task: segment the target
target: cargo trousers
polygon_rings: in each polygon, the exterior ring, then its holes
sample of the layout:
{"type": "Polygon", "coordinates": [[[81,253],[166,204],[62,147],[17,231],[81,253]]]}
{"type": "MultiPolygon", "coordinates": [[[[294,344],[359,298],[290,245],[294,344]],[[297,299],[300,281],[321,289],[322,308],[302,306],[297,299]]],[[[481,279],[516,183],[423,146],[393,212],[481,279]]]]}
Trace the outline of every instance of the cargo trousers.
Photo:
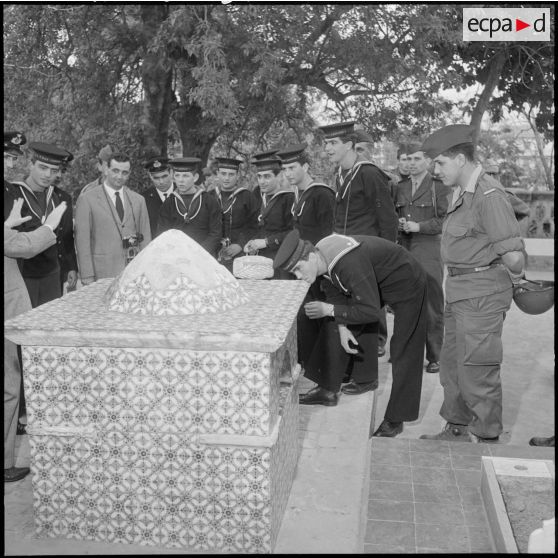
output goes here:
{"type": "Polygon", "coordinates": [[[503,322],[505,314],[509,309],[512,301],[512,287],[501,292],[475,298],[461,300],[446,304],[444,315],[445,335],[441,353],[440,366],[440,381],[444,391],[444,400],[439,414],[448,422],[463,425],[469,425],[469,430],[478,437],[491,438],[499,436],[503,432],[502,415],[502,388],[500,370],[503,356],[502,337],[503,322]]]}

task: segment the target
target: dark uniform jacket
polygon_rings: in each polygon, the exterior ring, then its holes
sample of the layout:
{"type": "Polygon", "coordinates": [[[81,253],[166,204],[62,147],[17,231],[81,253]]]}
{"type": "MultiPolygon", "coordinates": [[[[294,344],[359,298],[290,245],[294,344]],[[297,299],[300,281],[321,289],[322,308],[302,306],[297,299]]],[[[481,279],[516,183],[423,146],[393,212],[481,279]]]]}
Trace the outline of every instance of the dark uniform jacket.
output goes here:
{"type": "Polygon", "coordinates": [[[351,235],[357,234],[382,237],[395,242],[397,233],[398,222],[390,193],[389,178],[382,170],[369,162],[358,157],[352,168],[347,171],[342,171],[339,167],[336,179],[336,188],[335,233],[351,235]]]}
{"type": "Polygon", "coordinates": [[[293,228],[293,221],[292,208],[295,201],[295,197],[294,192],[290,191],[280,190],[271,196],[262,198],[262,202],[258,219],[258,230],[254,238],[266,238],[268,246],[259,251],[259,255],[273,259],[279,248],[284,238],[293,228]]]}
{"type": "Polygon", "coordinates": [[[301,239],[309,241],[315,244],[320,240],[333,232],[334,211],[335,201],[335,194],[330,187],[322,183],[312,182],[305,190],[301,192],[292,207],[293,220],[294,228],[298,229],[301,239]]]}
{"type": "Polygon", "coordinates": [[[21,271],[23,277],[38,278],[48,275],[59,269],[64,278],[70,270],[77,270],[77,261],[74,240],[72,202],[72,196],[57,187],[50,187],[46,192],[46,215],[45,209],[38,200],[35,194],[28,185],[23,182],[18,182],[13,184],[16,189],[16,197],[24,197],[24,202],[21,213],[22,217],[30,215],[32,219],[24,223],[17,228],[20,232],[30,232],[41,226],[43,218],[64,200],[68,206],[55,232],[56,236],[56,244],[32,258],[23,261],[21,271]]]}
{"type": "Polygon", "coordinates": [[[219,205],[214,196],[200,188],[196,193],[188,195],[181,195],[176,191],[164,202],[160,209],[158,221],[157,235],[169,229],[179,229],[197,242],[212,255],[216,256],[220,244],[221,232],[221,217],[219,205]]]}
{"type": "Polygon", "coordinates": [[[399,303],[413,298],[417,292],[424,289],[425,273],[417,260],[404,248],[382,238],[356,235],[350,235],[358,245],[331,261],[326,255],[328,262],[328,272],[321,286],[325,290],[327,302],[335,305],[335,322],[343,324],[364,324],[378,321],[381,308],[385,303],[396,307],[399,303]]]}
{"type": "MultiPolygon", "coordinates": [[[[159,195],[156,186],[148,189],[141,194],[145,200],[148,213],[152,237],[153,240],[157,235],[157,228],[160,209],[162,207],[163,203],[159,195]]],[[[176,190],[174,184],[165,192],[169,194],[176,190]]]]}
{"type": "Polygon", "coordinates": [[[431,240],[438,239],[442,231],[442,223],[447,211],[449,201],[448,197],[451,193],[451,189],[427,173],[413,196],[411,178],[399,182],[395,188],[395,204],[398,217],[403,217],[407,220],[419,223],[420,229],[419,233],[401,233],[400,238],[404,245],[409,244],[414,238],[415,242],[425,235],[429,236],[431,240]]]}
{"type": "Polygon", "coordinates": [[[222,230],[221,235],[223,239],[228,239],[230,244],[237,244],[243,247],[250,239],[255,238],[258,225],[258,217],[261,199],[256,198],[252,192],[244,187],[239,187],[229,194],[228,192],[220,192],[216,190],[212,193],[216,198],[221,207],[222,221],[222,230]]]}

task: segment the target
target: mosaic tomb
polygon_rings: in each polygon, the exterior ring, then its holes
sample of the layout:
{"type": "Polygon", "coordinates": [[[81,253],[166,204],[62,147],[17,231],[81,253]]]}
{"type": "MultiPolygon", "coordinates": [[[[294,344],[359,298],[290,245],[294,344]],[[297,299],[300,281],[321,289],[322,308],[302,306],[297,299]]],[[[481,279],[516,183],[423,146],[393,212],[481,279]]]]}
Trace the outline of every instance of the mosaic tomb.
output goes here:
{"type": "Polygon", "coordinates": [[[296,315],[308,287],[301,281],[238,281],[225,270],[181,233],[169,231],[152,242],[116,280],[104,279],[5,322],[5,336],[22,346],[36,531],[38,536],[61,537],[109,542],[180,547],[198,551],[271,552],[281,523],[298,458],[297,429],[298,422],[296,330],[296,315]],[[208,262],[202,272],[189,272],[191,260],[208,262]]]}

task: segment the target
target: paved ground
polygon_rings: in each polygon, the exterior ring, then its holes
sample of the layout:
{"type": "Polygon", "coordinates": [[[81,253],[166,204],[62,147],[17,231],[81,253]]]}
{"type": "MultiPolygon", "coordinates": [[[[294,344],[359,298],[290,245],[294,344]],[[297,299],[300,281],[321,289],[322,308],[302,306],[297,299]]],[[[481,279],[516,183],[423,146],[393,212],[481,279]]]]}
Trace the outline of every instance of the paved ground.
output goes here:
{"type": "MultiPolygon", "coordinates": [[[[502,369],[505,432],[500,445],[427,443],[418,439],[420,434],[438,432],[443,423],[438,414],[443,395],[437,375],[425,374],[419,420],[406,425],[403,433],[395,439],[367,439],[374,397],[371,393],[355,397],[343,396],[337,408],[307,407],[301,409],[301,454],[295,480],[275,552],[296,553],[382,553],[390,551],[413,552],[478,552],[490,550],[485,518],[479,506],[478,486],[480,465],[480,453],[528,458],[549,458],[549,453],[528,446],[528,440],[535,435],[549,436],[554,432],[554,308],[540,316],[527,316],[513,306],[506,319],[504,330],[504,363],[502,369]]],[[[185,554],[182,550],[63,540],[33,539],[31,482],[29,477],[22,481],[5,485],[5,555],[166,554],[185,554]]],[[[379,424],[386,406],[391,382],[390,366],[385,356],[380,363],[380,387],[376,392],[375,421],[379,424]]],[[[25,435],[19,439],[17,466],[29,464],[28,442],[25,435]]]]}

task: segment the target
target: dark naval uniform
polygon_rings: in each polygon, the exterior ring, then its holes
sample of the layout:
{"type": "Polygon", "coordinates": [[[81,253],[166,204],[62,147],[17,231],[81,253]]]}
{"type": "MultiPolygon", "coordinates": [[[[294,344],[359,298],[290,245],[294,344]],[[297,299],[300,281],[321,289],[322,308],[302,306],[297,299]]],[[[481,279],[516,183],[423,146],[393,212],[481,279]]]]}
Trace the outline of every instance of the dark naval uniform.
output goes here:
{"type": "Polygon", "coordinates": [[[221,216],[219,206],[214,196],[202,189],[198,189],[194,194],[182,195],[177,191],[173,192],[161,207],[159,214],[157,235],[169,229],[179,229],[197,242],[215,258],[220,245],[221,231],[221,216]]]}
{"type": "Polygon", "coordinates": [[[399,217],[418,223],[420,228],[419,232],[400,232],[399,240],[401,245],[412,253],[432,279],[428,285],[428,303],[429,307],[426,348],[426,357],[429,362],[439,362],[444,332],[443,316],[444,308],[443,285],[443,266],[440,254],[440,244],[442,228],[442,222],[446,214],[448,203],[448,197],[451,192],[450,188],[427,173],[413,195],[411,179],[404,180],[395,186],[395,199],[396,209],[399,217]]]}
{"type": "Polygon", "coordinates": [[[378,321],[383,305],[390,304],[394,313],[394,331],[390,343],[393,380],[391,393],[385,415],[386,419],[393,422],[411,421],[418,418],[421,390],[427,311],[426,288],[426,274],[412,255],[397,244],[377,237],[332,235],[320,241],[316,246],[328,264],[328,270],[322,282],[327,302],[334,305],[334,318],[327,318],[327,324],[305,368],[305,376],[316,382],[320,386],[335,393],[339,391],[342,379],[348,368],[352,367],[352,376],[355,382],[364,383],[377,380],[378,376],[377,344],[366,342],[370,334],[367,326],[378,321]],[[337,324],[347,325],[359,343],[359,353],[355,356],[345,352],[340,343],[337,324]]]}
{"type": "Polygon", "coordinates": [[[299,231],[301,239],[311,241],[314,245],[320,240],[333,232],[335,194],[331,188],[324,184],[316,182],[312,182],[306,189],[299,194],[298,198],[292,207],[294,229],[295,228],[299,231]]]}
{"type": "MultiPolygon", "coordinates": [[[[142,195],[145,200],[149,218],[152,237],[153,240],[157,235],[157,227],[160,209],[162,207],[163,203],[156,187],[152,187],[143,192],[142,195]]],[[[166,200],[175,189],[174,183],[164,194],[166,200]]]]}
{"type": "Polygon", "coordinates": [[[444,401],[440,413],[449,423],[469,426],[471,432],[482,438],[495,438],[502,433],[502,394],[500,373],[503,351],[501,338],[504,314],[510,307],[512,299],[512,281],[506,269],[500,262],[500,257],[508,251],[522,251],[523,245],[518,224],[504,189],[498,182],[479,169],[480,173],[475,183],[461,194],[456,190],[443,225],[441,248],[442,262],[447,265],[448,275],[446,282],[445,337],[441,358],[440,380],[444,390],[444,401]]]}
{"type": "Polygon", "coordinates": [[[397,216],[394,210],[388,183],[389,177],[376,166],[358,156],[356,161],[352,168],[344,171],[339,167],[336,179],[336,185],[337,189],[335,215],[335,232],[341,234],[378,236],[395,242],[397,233],[397,216]]]}
{"type": "MultiPolygon", "coordinates": [[[[336,184],[337,188],[334,231],[338,234],[379,236],[395,243],[397,236],[398,219],[395,212],[389,184],[389,177],[376,166],[358,156],[352,168],[345,172],[339,167],[336,178],[336,184]]],[[[384,308],[378,322],[373,326],[377,328],[377,334],[381,339],[381,346],[385,345],[387,338],[387,322],[384,308]]]]}
{"type": "Polygon", "coordinates": [[[47,215],[64,200],[67,204],[67,208],[55,232],[57,238],[56,244],[32,258],[23,260],[21,264],[21,272],[26,284],[33,308],[60,297],[62,293],[60,280],[61,274],[66,274],[71,270],[77,270],[77,261],[74,243],[72,207],[72,200],[70,195],[59,188],[51,186],[44,193],[34,192],[25,182],[17,182],[12,185],[18,189],[17,197],[23,197],[24,201],[21,216],[32,216],[30,220],[19,226],[17,230],[24,232],[33,231],[42,225],[47,215]]]}
{"type": "Polygon", "coordinates": [[[287,233],[293,229],[293,221],[292,208],[295,201],[295,197],[294,192],[290,191],[280,190],[268,198],[267,196],[262,197],[262,202],[258,219],[258,230],[254,238],[265,238],[267,242],[267,247],[259,250],[259,255],[273,259],[283,240],[287,233]]]}
{"type": "MultiPolygon", "coordinates": [[[[258,225],[258,218],[260,203],[251,191],[245,187],[240,187],[230,192],[220,191],[216,189],[213,194],[220,205],[221,211],[221,239],[226,245],[237,244],[242,247],[252,238],[255,238],[258,225]]],[[[234,258],[220,262],[232,271],[232,264],[234,258]]],[[[236,257],[244,255],[241,251],[236,257]]]]}
{"type": "MultiPolygon", "coordinates": [[[[298,197],[292,208],[294,228],[298,230],[302,240],[307,240],[315,244],[320,240],[333,232],[335,194],[330,187],[322,183],[312,182],[298,197]]],[[[307,317],[304,311],[304,303],[314,300],[325,300],[324,292],[320,289],[321,278],[318,278],[310,287],[297,316],[298,348],[298,360],[303,365],[308,359],[319,336],[320,330],[324,323],[324,319],[314,320],[307,317]]]]}

